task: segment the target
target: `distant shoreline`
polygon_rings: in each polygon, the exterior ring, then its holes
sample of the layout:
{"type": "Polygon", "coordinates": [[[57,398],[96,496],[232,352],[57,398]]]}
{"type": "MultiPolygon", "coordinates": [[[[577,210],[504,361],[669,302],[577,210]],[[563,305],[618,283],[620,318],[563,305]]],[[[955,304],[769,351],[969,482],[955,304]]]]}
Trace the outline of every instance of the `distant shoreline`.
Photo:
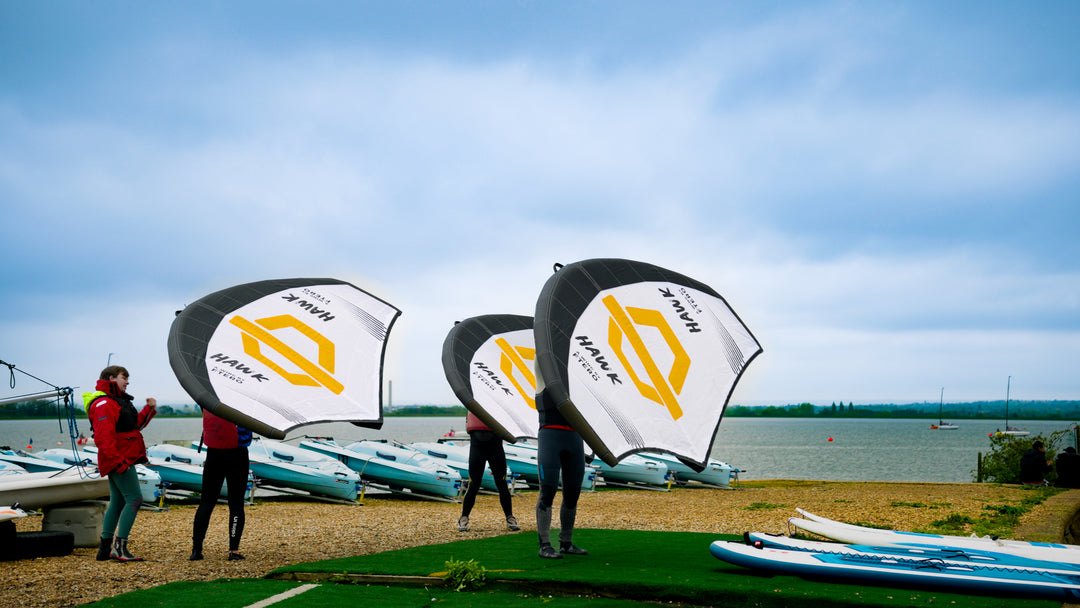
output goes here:
{"type": "MultiPolygon", "coordinates": [[[[1080,400],[1009,401],[1006,416],[1006,400],[942,404],[924,403],[860,405],[840,402],[825,406],[808,403],[781,405],[728,405],[723,416],[733,418],[783,418],[860,419],[977,420],[1080,421],[1080,400]]],[[[57,404],[43,399],[0,408],[0,420],[17,420],[54,419],[64,414],[57,412],[57,404]]],[[[468,412],[463,406],[433,405],[386,406],[383,411],[383,417],[425,417],[464,418],[468,412]]],[[[157,416],[172,418],[199,418],[200,414],[195,405],[188,403],[175,404],[161,403],[157,416]]]]}

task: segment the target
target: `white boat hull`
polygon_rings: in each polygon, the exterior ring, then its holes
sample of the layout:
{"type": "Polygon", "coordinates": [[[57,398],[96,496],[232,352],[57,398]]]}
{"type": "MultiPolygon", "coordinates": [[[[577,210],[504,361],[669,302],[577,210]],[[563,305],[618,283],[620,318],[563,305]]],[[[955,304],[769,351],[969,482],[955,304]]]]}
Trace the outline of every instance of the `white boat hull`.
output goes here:
{"type": "Polygon", "coordinates": [[[700,483],[716,486],[727,487],[730,483],[734,468],[727,464],[714,459],[709,459],[706,463],[706,467],[701,471],[696,471],[673,455],[660,453],[644,452],[638,454],[644,458],[660,460],[667,466],[669,473],[674,473],[676,482],[696,481],[700,483]]]}
{"type": "Polygon", "coordinates": [[[249,448],[250,468],[257,478],[266,485],[303,490],[311,494],[352,501],[356,501],[361,483],[360,476],[334,459],[294,446],[271,440],[253,441],[249,448]]]}
{"type": "Polygon", "coordinates": [[[616,466],[612,467],[599,460],[599,472],[604,482],[633,483],[657,486],[663,486],[667,484],[668,467],[661,461],[632,454],[619,461],[616,466]]]}
{"type": "Polygon", "coordinates": [[[107,478],[97,477],[86,477],[73,468],[69,471],[54,473],[46,472],[11,475],[0,477],[0,505],[19,505],[24,509],[37,509],[54,505],[109,497],[109,486],[107,478]]]}

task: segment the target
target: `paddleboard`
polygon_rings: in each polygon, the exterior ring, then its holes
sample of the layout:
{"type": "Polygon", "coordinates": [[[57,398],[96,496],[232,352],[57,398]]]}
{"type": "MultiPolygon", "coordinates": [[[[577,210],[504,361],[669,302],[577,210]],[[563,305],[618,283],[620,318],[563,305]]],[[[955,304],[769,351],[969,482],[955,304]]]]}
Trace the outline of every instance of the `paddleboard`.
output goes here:
{"type": "Polygon", "coordinates": [[[974,536],[970,537],[916,533],[869,528],[836,521],[798,509],[796,510],[806,518],[789,518],[789,524],[796,528],[834,540],[852,544],[879,546],[901,546],[946,547],[1012,554],[1038,560],[1080,564],[1080,546],[1054,543],[1040,543],[996,538],[988,536],[980,537],[974,536]]]}
{"type": "Polygon", "coordinates": [[[758,546],[824,553],[840,553],[857,555],[874,554],[885,554],[914,559],[934,559],[957,564],[974,564],[1007,568],[1019,568],[1069,574],[1080,574],[1080,565],[1036,560],[1011,554],[944,547],[884,546],[857,545],[799,539],[769,533],[749,532],[744,535],[744,542],[758,546]]]}
{"type": "Polygon", "coordinates": [[[901,587],[915,587],[945,591],[996,596],[1013,596],[1070,602],[1080,599],[1080,573],[1053,572],[965,563],[953,563],[935,558],[913,558],[891,554],[820,552],[750,545],[735,541],[715,541],[710,546],[710,553],[719,560],[749,568],[763,570],[773,573],[815,579],[827,579],[845,583],[859,583],[901,587]]]}

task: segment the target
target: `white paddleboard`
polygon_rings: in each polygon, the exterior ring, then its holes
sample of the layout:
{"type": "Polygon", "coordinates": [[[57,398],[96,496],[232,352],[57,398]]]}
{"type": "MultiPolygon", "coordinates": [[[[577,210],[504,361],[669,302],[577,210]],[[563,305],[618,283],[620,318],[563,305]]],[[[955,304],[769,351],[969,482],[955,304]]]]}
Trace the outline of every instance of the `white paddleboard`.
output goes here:
{"type": "Polygon", "coordinates": [[[862,545],[942,547],[950,547],[1011,554],[1038,560],[1063,562],[1070,564],[1080,564],[1080,546],[1054,543],[1039,543],[988,537],[971,537],[925,534],[869,528],[840,522],[797,509],[804,518],[789,518],[789,524],[801,530],[846,543],[862,545]]]}

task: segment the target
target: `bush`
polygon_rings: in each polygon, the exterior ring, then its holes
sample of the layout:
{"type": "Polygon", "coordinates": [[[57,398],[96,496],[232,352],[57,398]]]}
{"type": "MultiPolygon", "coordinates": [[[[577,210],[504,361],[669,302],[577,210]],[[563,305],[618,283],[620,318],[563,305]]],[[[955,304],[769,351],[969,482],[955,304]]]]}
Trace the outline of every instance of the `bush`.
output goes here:
{"type": "MultiPolygon", "coordinates": [[[[990,435],[990,452],[982,458],[982,466],[983,481],[1013,484],[1020,483],[1020,463],[1022,454],[1032,447],[1033,443],[1037,440],[1042,441],[1046,450],[1046,457],[1053,460],[1058,445],[1066,435],[1072,433],[1070,429],[1052,432],[1047,438],[1041,435],[1022,436],[1000,435],[990,435]]],[[[1056,480],[1056,472],[1052,471],[1046,475],[1048,481],[1056,480]]],[[[978,481],[978,471],[972,471],[973,479],[978,481]]]]}
{"type": "Polygon", "coordinates": [[[463,561],[452,558],[445,562],[447,571],[443,578],[447,585],[455,591],[474,590],[481,588],[487,584],[487,570],[474,559],[463,561]]]}

